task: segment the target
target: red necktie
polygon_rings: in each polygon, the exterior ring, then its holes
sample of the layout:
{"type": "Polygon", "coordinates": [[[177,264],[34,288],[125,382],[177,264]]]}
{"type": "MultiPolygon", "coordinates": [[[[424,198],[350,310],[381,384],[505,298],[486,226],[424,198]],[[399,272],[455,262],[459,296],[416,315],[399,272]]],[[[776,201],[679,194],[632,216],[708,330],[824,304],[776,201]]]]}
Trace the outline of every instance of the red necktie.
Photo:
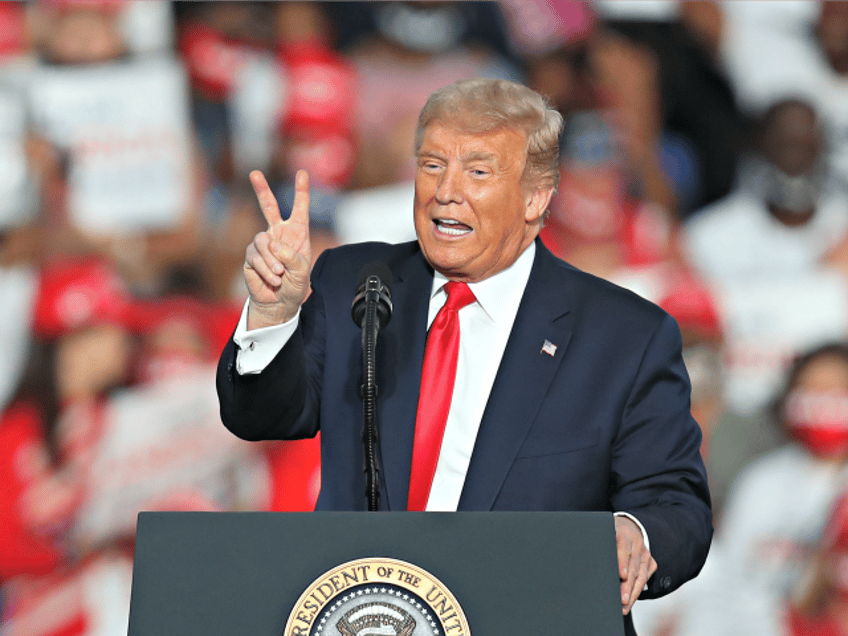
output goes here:
{"type": "Polygon", "coordinates": [[[458,310],[475,301],[474,294],[464,282],[449,282],[444,286],[449,298],[437,315],[428,332],[423,365],[419,400],[416,420],[407,509],[421,511],[425,510],[440,452],[444,430],[450,408],[456,373],[460,332],[458,310]]]}

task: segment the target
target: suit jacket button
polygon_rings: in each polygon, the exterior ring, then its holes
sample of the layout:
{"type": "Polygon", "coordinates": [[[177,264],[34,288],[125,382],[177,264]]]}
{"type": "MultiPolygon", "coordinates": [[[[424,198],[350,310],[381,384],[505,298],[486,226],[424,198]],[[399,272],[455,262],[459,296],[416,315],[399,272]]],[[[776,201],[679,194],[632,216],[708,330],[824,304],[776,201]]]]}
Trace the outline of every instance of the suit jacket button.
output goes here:
{"type": "Polygon", "coordinates": [[[671,587],[672,583],[672,579],[670,576],[666,576],[661,578],[660,583],[660,588],[663,590],[669,590],[671,587]]]}

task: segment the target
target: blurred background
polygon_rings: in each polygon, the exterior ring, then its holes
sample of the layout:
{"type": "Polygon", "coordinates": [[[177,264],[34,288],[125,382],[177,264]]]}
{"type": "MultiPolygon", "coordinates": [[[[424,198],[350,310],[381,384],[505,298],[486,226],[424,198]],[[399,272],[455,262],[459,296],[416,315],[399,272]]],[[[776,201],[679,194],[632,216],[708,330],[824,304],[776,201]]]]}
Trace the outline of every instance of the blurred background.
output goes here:
{"type": "Polygon", "coordinates": [[[561,182],[542,236],[549,249],[577,266],[625,286],[666,308],[680,323],[717,515],[715,544],[701,576],[662,600],[637,602],[634,613],[640,635],[848,635],[848,113],[848,3],[812,0],[714,2],[519,0],[460,2],[169,2],[158,0],[44,0],[0,3],[0,434],[0,631],[3,636],[126,635],[136,514],[141,510],[298,511],[311,509],[320,486],[318,441],[247,443],[233,438],[219,422],[214,366],[246,299],[241,272],[245,247],[265,225],[246,176],[254,168],[265,172],[285,211],[291,204],[294,171],[305,167],[312,177],[312,252],[348,242],[412,240],[413,136],[418,111],[432,91],[458,79],[481,76],[515,79],[547,95],[567,121],[561,149],[561,182]]]}

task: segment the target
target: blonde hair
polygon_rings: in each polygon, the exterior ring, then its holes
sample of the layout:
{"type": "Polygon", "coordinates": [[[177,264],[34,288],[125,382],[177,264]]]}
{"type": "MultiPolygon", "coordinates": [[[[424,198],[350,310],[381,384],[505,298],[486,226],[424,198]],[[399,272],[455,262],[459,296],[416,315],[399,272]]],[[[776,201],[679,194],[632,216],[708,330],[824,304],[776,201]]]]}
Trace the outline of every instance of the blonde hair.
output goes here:
{"type": "Polygon", "coordinates": [[[527,158],[523,178],[526,183],[542,187],[550,186],[555,190],[559,182],[559,138],[563,128],[563,119],[559,112],[552,108],[548,99],[524,85],[500,79],[473,79],[460,81],[437,90],[429,98],[418,118],[415,141],[415,153],[419,153],[426,127],[437,120],[469,133],[485,132],[501,127],[515,128],[525,133],[527,140],[527,158]]]}

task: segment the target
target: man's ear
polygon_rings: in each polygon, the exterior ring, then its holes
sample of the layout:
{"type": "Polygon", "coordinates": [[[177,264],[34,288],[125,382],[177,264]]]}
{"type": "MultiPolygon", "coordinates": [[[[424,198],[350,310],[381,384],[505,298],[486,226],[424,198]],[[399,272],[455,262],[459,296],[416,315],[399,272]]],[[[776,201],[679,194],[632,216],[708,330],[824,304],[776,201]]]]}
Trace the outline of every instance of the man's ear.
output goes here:
{"type": "Polygon", "coordinates": [[[549,206],[553,193],[553,187],[549,186],[540,186],[530,191],[527,196],[527,205],[525,213],[525,219],[529,224],[540,222],[549,206]]]}

